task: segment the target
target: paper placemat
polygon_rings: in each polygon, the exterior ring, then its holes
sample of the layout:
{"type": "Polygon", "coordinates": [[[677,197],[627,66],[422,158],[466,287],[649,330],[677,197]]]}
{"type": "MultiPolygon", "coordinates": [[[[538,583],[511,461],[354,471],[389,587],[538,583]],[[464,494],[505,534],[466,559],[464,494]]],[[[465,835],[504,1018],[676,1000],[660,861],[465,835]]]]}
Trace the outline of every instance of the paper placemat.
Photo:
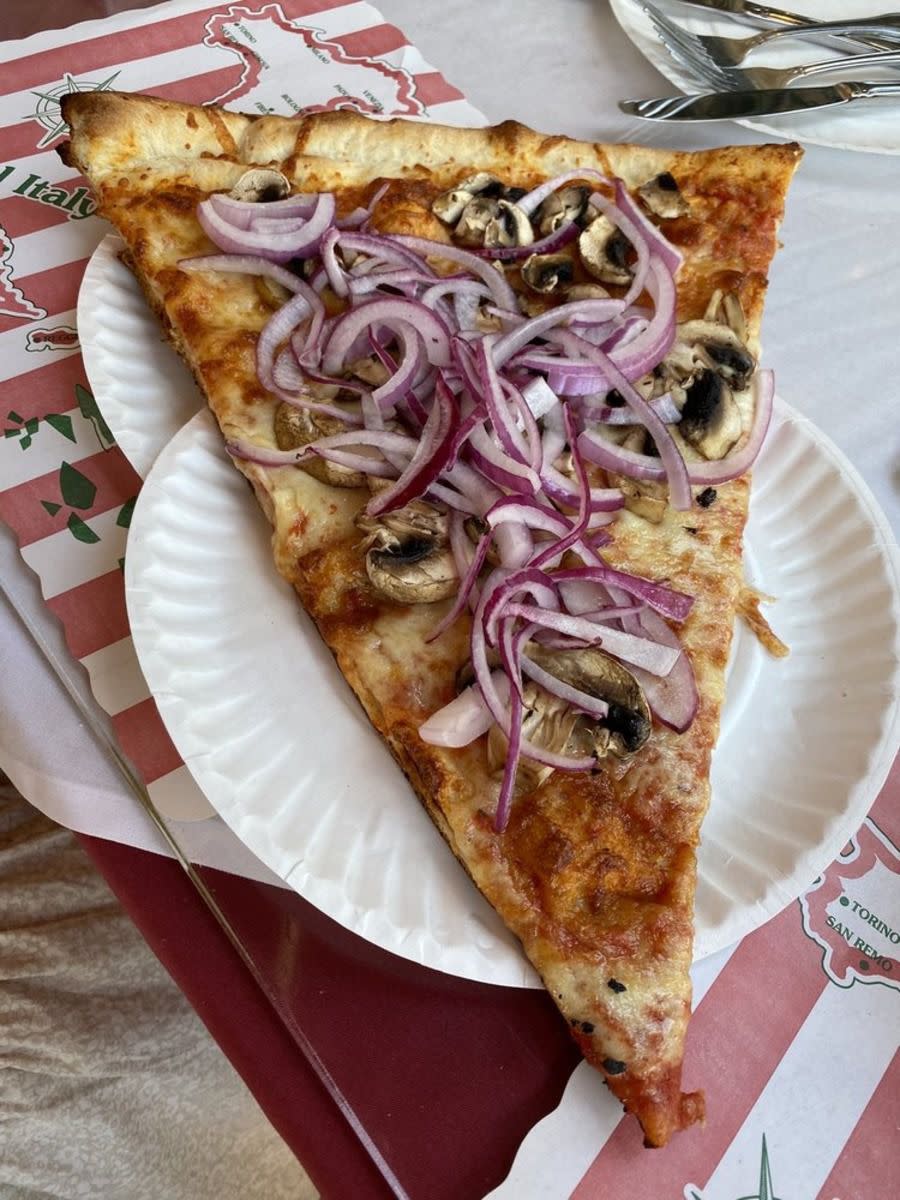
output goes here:
{"type": "MultiPolygon", "coordinates": [[[[213,102],[244,111],[286,114],[341,108],[455,124],[482,124],[484,119],[372,5],[346,0],[288,0],[212,5],[187,1],[158,6],[0,46],[0,426],[0,515],[16,533],[24,560],[40,578],[43,597],[61,622],[71,652],[86,668],[96,700],[109,713],[123,748],[143,775],[155,805],[167,817],[183,821],[208,818],[213,812],[175,750],[140,671],[128,630],[122,573],[128,525],[141,481],[118,450],[89,389],[80,354],[75,312],[77,294],[89,256],[107,232],[78,173],[64,166],[55,151],[68,132],[60,114],[60,98],[69,92],[111,89],[140,91],[191,103],[213,102]]],[[[121,821],[102,816],[90,832],[115,839],[121,821]]]]}
{"type": "MultiPolygon", "coordinates": [[[[287,0],[213,5],[175,0],[163,5],[0,47],[0,514],[18,536],[23,558],[36,570],[49,607],[61,620],[71,652],[84,666],[127,751],[147,778],[155,803],[171,814],[203,816],[206,806],[171,745],[137,668],[128,632],[121,568],[130,516],[140,482],[117,450],[90,393],[80,357],[74,309],[85,262],[106,231],[81,181],[53,152],[65,135],[58,102],[67,91],[120,88],[256,111],[288,112],[353,103],[363,110],[478,125],[483,119],[371,5],[340,0],[287,0]]],[[[896,767],[871,815],[838,860],[801,900],[752,936],[695,969],[695,1014],[688,1047],[686,1085],[707,1088],[708,1126],[681,1134],[665,1152],[644,1152],[635,1123],[622,1115],[590,1068],[578,1068],[558,1109],[528,1135],[507,1181],[493,1194],[503,1200],[621,1200],[885,1200],[896,1191],[896,1115],[900,1108],[900,849],[900,765],[896,767]]],[[[99,836],[116,837],[115,805],[105,805],[99,836]]]]}

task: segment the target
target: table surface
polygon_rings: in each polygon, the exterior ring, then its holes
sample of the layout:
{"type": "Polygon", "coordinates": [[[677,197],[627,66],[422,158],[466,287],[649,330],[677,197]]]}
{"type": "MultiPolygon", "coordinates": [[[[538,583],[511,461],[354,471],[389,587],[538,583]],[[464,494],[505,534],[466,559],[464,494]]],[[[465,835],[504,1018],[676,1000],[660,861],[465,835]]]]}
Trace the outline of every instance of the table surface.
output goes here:
{"type": "MultiPolygon", "coordinates": [[[[308,1035],[328,1047],[330,1066],[359,1114],[381,1112],[380,1144],[390,1162],[381,1170],[323,1089],[321,1076],[297,1051],[296,1036],[272,1008],[175,863],[111,843],[87,837],[84,845],[291,1145],[297,1150],[325,1195],[476,1197],[499,1182],[528,1126],[554,1106],[577,1057],[544,994],[485,988],[410,967],[357,941],[292,895],[209,871],[203,877],[229,913],[244,913],[248,938],[256,922],[284,930],[293,940],[279,996],[290,997],[308,1035]],[[499,1113],[490,1094],[474,1098],[454,1065],[477,1060],[487,1076],[506,1079],[510,1102],[499,1113]],[[392,1125],[389,1106],[399,1093],[425,1096],[436,1072],[443,1082],[430,1114],[392,1125]],[[417,1152],[429,1129],[440,1128],[442,1145],[417,1152]],[[367,996],[365,1037],[359,1029],[358,995],[367,996]],[[394,1167],[402,1172],[402,1185],[385,1181],[394,1167]],[[148,893],[166,898],[156,907],[143,902],[148,893]],[[430,1183],[417,1172],[417,1160],[432,1172],[430,1183]],[[462,1163],[460,1144],[472,1149],[462,1163]]],[[[863,473],[896,531],[900,526],[900,401],[896,379],[896,328],[900,314],[900,168],[896,159],[810,147],[792,189],[782,236],[786,247],[773,267],[764,332],[767,363],[775,368],[781,394],[825,430],[863,473]]],[[[672,89],[632,48],[604,4],[585,0],[497,0],[489,6],[466,0],[382,0],[378,8],[493,122],[512,116],[537,128],[600,140],[635,139],[659,145],[699,147],[764,139],[735,125],[666,127],[637,124],[617,112],[619,96],[665,94],[672,89]]],[[[0,764],[12,762],[24,778],[57,780],[61,788],[95,788],[121,802],[121,785],[5,608],[0,608],[0,764]]],[[[10,38],[141,5],[94,0],[6,0],[0,36],[10,38]]],[[[19,561],[7,553],[2,562],[24,591],[30,584],[19,561]]]]}

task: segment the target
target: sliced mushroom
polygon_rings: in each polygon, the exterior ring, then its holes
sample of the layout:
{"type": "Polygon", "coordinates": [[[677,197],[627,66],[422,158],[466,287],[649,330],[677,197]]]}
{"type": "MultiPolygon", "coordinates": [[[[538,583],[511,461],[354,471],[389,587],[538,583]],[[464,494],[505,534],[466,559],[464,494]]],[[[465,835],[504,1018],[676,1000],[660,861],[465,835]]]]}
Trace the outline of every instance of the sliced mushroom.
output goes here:
{"type": "Polygon", "coordinates": [[[575,185],[564,187],[548,196],[539,207],[535,215],[535,222],[541,236],[545,237],[555,232],[562,226],[572,221],[582,221],[588,213],[591,188],[575,185]]]}
{"type": "Polygon", "coordinates": [[[495,219],[499,211],[499,203],[495,198],[476,196],[466,204],[454,229],[454,237],[466,245],[480,246],[484,244],[485,235],[489,222],[495,219]]]}
{"type": "Polygon", "coordinates": [[[439,195],[432,204],[432,212],[443,222],[449,226],[458,223],[464,209],[475,196],[485,194],[498,195],[502,189],[502,184],[492,174],[481,172],[462,180],[453,188],[439,195]]]}
{"type": "Polygon", "coordinates": [[[231,198],[242,201],[264,203],[279,200],[287,197],[291,190],[290,182],[280,171],[267,168],[254,168],[245,172],[239,179],[229,194],[231,198]]]}
{"type": "Polygon", "coordinates": [[[353,376],[375,388],[385,383],[390,377],[390,373],[387,367],[374,355],[356,360],[347,366],[345,374],[353,376]]]}
{"type": "Polygon", "coordinates": [[[625,235],[602,213],[579,235],[578,245],[583,264],[589,273],[602,282],[624,286],[630,283],[633,273],[627,262],[631,244],[625,235]]]}
{"type": "MultiPolygon", "coordinates": [[[[309,444],[322,437],[346,431],[348,427],[336,418],[323,415],[282,402],[275,411],[274,422],[274,433],[277,446],[283,450],[296,449],[309,444]]],[[[296,465],[321,482],[340,487],[362,487],[366,485],[367,475],[317,457],[296,465]]]]}
{"type": "Polygon", "coordinates": [[[746,387],[755,368],[755,359],[731,327],[722,323],[704,320],[693,320],[685,323],[679,327],[677,335],[678,342],[694,347],[699,360],[730,382],[738,391],[746,387]]]}
{"type": "MultiPolygon", "coordinates": [[[[571,742],[582,716],[571,705],[527,680],[523,687],[523,705],[522,736],[534,745],[553,753],[564,753],[571,742]]],[[[524,757],[519,760],[516,780],[517,790],[521,793],[537,787],[553,773],[553,768],[524,757]]],[[[489,771],[502,772],[508,752],[508,740],[498,725],[493,725],[489,731],[487,741],[487,756],[489,771]]]]}
{"type": "Polygon", "coordinates": [[[527,286],[536,292],[546,294],[565,290],[573,283],[575,265],[572,258],[565,254],[554,254],[538,255],[534,254],[525,260],[521,269],[522,277],[527,286]]]}
{"type": "Polygon", "coordinates": [[[383,596],[398,603],[433,603],[455,594],[458,582],[455,560],[449,546],[447,514],[422,501],[413,501],[404,508],[373,518],[363,514],[356,519],[357,526],[366,533],[366,571],[372,585],[383,596]]]}
{"type": "Polygon", "coordinates": [[[741,436],[742,426],[740,411],[729,386],[715,370],[703,368],[686,389],[686,398],[678,431],[683,438],[708,460],[719,460],[729,452],[741,436]]]}
{"type": "Polygon", "coordinates": [[[529,217],[513,202],[502,199],[497,201],[497,211],[486,225],[483,244],[488,248],[526,246],[534,242],[534,234],[529,217]]]}
{"type": "Polygon", "coordinates": [[[689,205],[682,194],[674,177],[668,172],[663,172],[637,189],[639,195],[650,212],[664,220],[674,219],[687,214],[690,210],[689,205]]]}
{"type": "Polygon", "coordinates": [[[553,650],[532,641],[527,650],[528,656],[539,666],[563,682],[606,702],[609,707],[607,716],[598,722],[581,715],[569,743],[570,749],[578,749],[578,745],[602,757],[608,753],[620,758],[633,754],[643,746],[649,738],[652,726],[650,710],[642,689],[630,671],[614,658],[593,647],[574,650],[553,650]]]}

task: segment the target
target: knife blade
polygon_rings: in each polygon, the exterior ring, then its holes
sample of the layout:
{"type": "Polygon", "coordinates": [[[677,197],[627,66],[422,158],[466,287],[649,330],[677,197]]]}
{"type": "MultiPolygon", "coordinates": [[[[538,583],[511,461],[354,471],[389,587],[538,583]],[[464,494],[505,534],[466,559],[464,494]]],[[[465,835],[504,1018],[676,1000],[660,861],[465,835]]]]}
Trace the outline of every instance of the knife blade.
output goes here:
{"type": "Polygon", "coordinates": [[[861,81],[843,81],[835,84],[813,87],[751,90],[637,100],[623,100],[618,103],[622,112],[648,120],[675,121],[712,121],[741,119],[811,111],[826,107],[851,103],[856,100],[886,97],[900,97],[900,84],[878,84],[861,81]]]}

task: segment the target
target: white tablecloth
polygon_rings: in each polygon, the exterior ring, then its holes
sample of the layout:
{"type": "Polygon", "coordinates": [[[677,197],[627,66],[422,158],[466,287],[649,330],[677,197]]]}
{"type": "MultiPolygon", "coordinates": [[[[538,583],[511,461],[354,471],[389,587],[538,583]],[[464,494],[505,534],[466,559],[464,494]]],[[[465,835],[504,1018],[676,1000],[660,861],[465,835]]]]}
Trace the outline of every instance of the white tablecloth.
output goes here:
{"type": "MultiPolygon", "coordinates": [[[[784,248],[773,266],[764,328],[765,360],[776,372],[780,394],[824,429],[864,475],[896,532],[900,527],[900,388],[897,353],[900,324],[900,159],[809,147],[791,190],[783,232],[784,248]]],[[[690,148],[766,139],[737,125],[665,126],[634,122],[617,111],[618,97],[669,94],[673,88],[640,56],[619,28],[606,4],[592,0],[494,0],[489,5],[463,0],[381,0],[380,9],[493,123],[511,117],[542,130],[597,140],[631,140],[690,148]]],[[[0,604],[0,764],[30,800],[60,822],[89,833],[116,821],[120,841],[162,851],[162,843],[82,724],[75,710],[6,604],[0,604]]],[[[181,826],[180,836],[196,860],[271,879],[218,819],[181,826]]],[[[0,569],[63,649],[58,627],[44,610],[37,590],[4,528],[0,532],[0,569]]]]}

